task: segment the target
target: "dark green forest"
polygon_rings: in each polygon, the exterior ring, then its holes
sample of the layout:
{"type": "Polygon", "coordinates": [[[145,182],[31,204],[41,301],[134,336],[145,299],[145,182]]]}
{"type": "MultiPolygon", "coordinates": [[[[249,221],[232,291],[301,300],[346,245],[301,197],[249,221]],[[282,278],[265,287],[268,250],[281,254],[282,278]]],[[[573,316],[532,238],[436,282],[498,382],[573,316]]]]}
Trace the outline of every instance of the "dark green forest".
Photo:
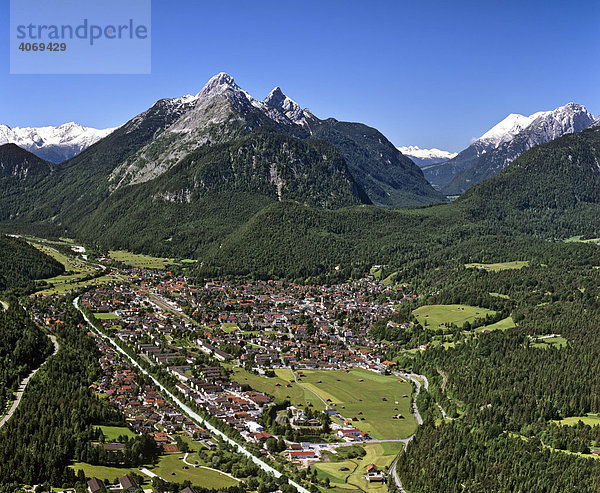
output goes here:
{"type": "Polygon", "coordinates": [[[10,298],[8,311],[0,310],[0,409],[5,410],[12,400],[12,393],[16,392],[20,383],[31,371],[39,366],[52,351],[52,344],[46,336],[30,319],[21,307],[16,298],[10,298]]]}
{"type": "Polygon", "coordinates": [[[30,290],[34,287],[34,280],[56,276],[64,272],[64,267],[60,263],[41,252],[21,239],[5,236],[0,234],[0,292],[4,291],[8,289],[25,291],[30,290]]]}

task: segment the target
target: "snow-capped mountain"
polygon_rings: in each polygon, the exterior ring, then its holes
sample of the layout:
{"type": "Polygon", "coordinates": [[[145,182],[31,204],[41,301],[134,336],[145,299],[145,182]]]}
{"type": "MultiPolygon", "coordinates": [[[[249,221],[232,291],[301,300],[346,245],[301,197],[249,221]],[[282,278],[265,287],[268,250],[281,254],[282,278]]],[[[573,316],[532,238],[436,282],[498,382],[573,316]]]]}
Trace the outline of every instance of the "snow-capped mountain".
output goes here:
{"type": "Polygon", "coordinates": [[[511,114],[484,134],[477,140],[488,145],[492,145],[496,148],[503,144],[512,140],[519,134],[526,134],[532,146],[547,142],[568,133],[578,132],[590,126],[594,121],[594,117],[588,112],[584,106],[574,103],[569,103],[554,110],[538,112],[528,116],[517,114],[511,114]]]}
{"type": "Polygon", "coordinates": [[[530,115],[511,114],[473,141],[469,147],[462,151],[455,157],[443,163],[426,167],[424,173],[427,179],[437,188],[441,188],[447,195],[457,195],[479,182],[497,174],[521,154],[532,147],[551,141],[565,134],[579,132],[592,125],[595,119],[584,106],[574,103],[569,103],[553,110],[537,112],[530,115]]]}
{"type": "Polygon", "coordinates": [[[54,163],[59,163],[76,155],[99,140],[112,132],[115,128],[101,129],[81,126],[73,122],[69,122],[58,126],[32,127],[17,127],[13,128],[0,124],[0,144],[13,143],[25,149],[41,158],[54,163]]]}
{"type": "Polygon", "coordinates": [[[402,147],[397,147],[400,152],[411,159],[420,167],[436,164],[443,162],[456,157],[458,153],[454,153],[436,148],[427,149],[423,149],[417,146],[400,146],[402,147]]]}

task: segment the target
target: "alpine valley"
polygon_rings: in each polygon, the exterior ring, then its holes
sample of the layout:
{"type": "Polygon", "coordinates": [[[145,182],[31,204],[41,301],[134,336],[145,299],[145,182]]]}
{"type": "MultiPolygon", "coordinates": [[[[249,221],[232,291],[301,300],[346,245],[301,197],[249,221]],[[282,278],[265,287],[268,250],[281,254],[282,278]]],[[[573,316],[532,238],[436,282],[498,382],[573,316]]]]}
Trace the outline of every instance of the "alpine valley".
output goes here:
{"type": "Polygon", "coordinates": [[[197,94],[161,100],[117,128],[97,132],[72,126],[62,130],[14,129],[0,149],[0,234],[0,493],[156,491],[166,493],[502,492],[599,492],[600,484],[600,330],[600,127],[583,106],[572,104],[527,116],[512,114],[459,153],[413,147],[396,148],[380,131],[364,124],[319,118],[275,88],[262,101],[248,94],[226,73],[216,74],[197,94]]]}

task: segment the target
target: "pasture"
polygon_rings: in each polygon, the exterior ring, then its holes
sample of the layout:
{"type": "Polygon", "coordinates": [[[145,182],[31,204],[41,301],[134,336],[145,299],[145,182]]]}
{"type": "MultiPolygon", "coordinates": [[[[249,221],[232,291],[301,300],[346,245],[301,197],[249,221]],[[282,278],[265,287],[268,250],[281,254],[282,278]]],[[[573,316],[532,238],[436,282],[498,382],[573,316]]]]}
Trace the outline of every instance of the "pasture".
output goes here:
{"type": "Polygon", "coordinates": [[[503,330],[503,331],[516,326],[515,322],[511,316],[508,317],[497,322],[492,324],[475,329],[475,332],[478,333],[485,331],[503,330]]]}
{"type": "Polygon", "coordinates": [[[466,322],[472,322],[477,318],[485,318],[486,314],[495,315],[494,311],[485,308],[454,304],[452,305],[426,305],[413,310],[413,314],[421,325],[425,327],[441,327],[445,324],[454,324],[460,327],[466,322]]]}
{"type": "Polygon", "coordinates": [[[256,390],[261,391],[280,399],[288,398],[295,407],[305,407],[309,401],[316,410],[325,409],[325,402],[329,405],[335,404],[335,409],[354,426],[368,433],[378,439],[396,439],[409,437],[416,429],[416,423],[410,409],[412,387],[410,383],[399,382],[397,377],[391,375],[385,376],[378,373],[358,368],[354,368],[347,373],[339,370],[295,370],[300,381],[296,383],[289,369],[276,369],[276,377],[271,378],[253,375],[236,368],[234,372],[234,379],[242,384],[246,383],[256,390]],[[392,419],[395,414],[402,414],[404,419],[392,419]],[[285,383],[290,383],[291,387],[285,387],[285,383]]]}
{"type": "Polygon", "coordinates": [[[93,428],[100,428],[105,438],[106,442],[116,442],[119,436],[125,436],[129,438],[133,438],[137,435],[128,428],[124,426],[108,426],[98,425],[93,428]]]}
{"type": "MultiPolygon", "coordinates": [[[[158,464],[154,467],[147,467],[151,471],[167,481],[172,482],[182,483],[187,480],[191,481],[195,485],[210,489],[221,489],[237,485],[238,481],[218,471],[204,467],[194,467],[184,463],[183,460],[184,454],[177,453],[175,454],[166,454],[160,457],[158,464]]],[[[191,453],[187,460],[188,463],[194,464],[197,459],[191,453]]]]}
{"type": "Polygon", "coordinates": [[[167,269],[169,265],[174,265],[175,263],[174,259],[166,258],[160,258],[142,254],[137,254],[121,250],[109,251],[109,256],[114,260],[130,266],[145,269],[167,269]]]}
{"type": "Polygon", "coordinates": [[[389,442],[380,444],[368,444],[362,445],[366,452],[365,456],[361,458],[328,462],[320,462],[312,466],[317,472],[317,476],[321,479],[329,478],[331,487],[328,491],[339,492],[352,492],[357,491],[357,487],[364,491],[376,493],[388,491],[385,484],[377,483],[369,484],[365,478],[367,464],[368,465],[372,463],[378,466],[379,470],[390,466],[396,456],[403,446],[400,442],[393,443],[389,442]],[[345,471],[341,471],[342,468],[348,469],[345,471]]]}

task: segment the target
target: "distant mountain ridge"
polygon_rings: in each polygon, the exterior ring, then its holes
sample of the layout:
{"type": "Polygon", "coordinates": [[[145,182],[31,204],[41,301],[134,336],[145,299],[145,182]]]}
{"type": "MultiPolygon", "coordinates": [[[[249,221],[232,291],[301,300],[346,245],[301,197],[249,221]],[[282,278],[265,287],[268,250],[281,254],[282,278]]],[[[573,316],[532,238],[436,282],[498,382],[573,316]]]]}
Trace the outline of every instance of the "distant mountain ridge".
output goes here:
{"type": "Polygon", "coordinates": [[[438,164],[453,158],[459,154],[435,148],[427,149],[423,149],[417,146],[401,146],[397,149],[416,163],[421,168],[428,165],[438,164]]]}
{"type": "Polygon", "coordinates": [[[69,122],[58,126],[32,127],[17,127],[11,128],[5,125],[0,124],[0,144],[13,143],[43,159],[55,163],[59,163],[69,159],[108,135],[112,132],[115,128],[99,129],[81,126],[73,122],[69,122]]]}
{"type": "Polygon", "coordinates": [[[538,112],[528,116],[511,114],[474,141],[469,147],[462,151],[455,157],[443,163],[425,167],[423,171],[427,179],[438,189],[447,195],[459,195],[472,186],[497,174],[521,154],[532,147],[551,141],[565,134],[579,132],[593,124],[594,118],[585,107],[575,103],[569,103],[554,110],[538,112]]]}

